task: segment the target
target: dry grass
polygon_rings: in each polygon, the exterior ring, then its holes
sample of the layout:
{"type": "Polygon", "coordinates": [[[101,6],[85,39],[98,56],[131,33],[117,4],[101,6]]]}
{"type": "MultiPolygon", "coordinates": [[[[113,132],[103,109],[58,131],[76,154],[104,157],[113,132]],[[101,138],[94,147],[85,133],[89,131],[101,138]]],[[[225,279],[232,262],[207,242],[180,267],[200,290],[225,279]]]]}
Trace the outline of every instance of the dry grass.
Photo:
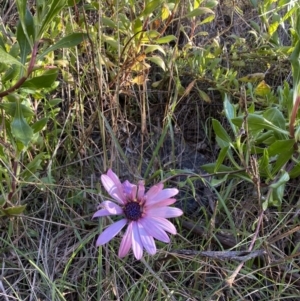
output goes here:
{"type": "MultiPolygon", "coordinates": [[[[109,55],[101,40],[93,31],[98,29],[98,12],[92,11],[85,14],[80,9],[81,25],[88,31],[90,39],[74,51],[64,50],[61,56],[73,63],[63,68],[60,89],[50,98],[59,97],[63,99],[58,116],[44,133],[44,150],[48,155],[43,170],[29,183],[19,183],[20,203],[27,205],[25,214],[17,217],[0,217],[0,300],[45,301],[71,300],[135,301],[179,300],[208,300],[299,300],[300,291],[299,243],[299,184],[295,180],[288,188],[286,202],[279,208],[271,208],[266,211],[254,249],[264,249],[267,255],[245,262],[230,288],[227,281],[239,265],[237,261],[178,254],[173,251],[185,249],[199,251],[246,250],[254,234],[260,208],[252,185],[232,179],[216,189],[210,186],[210,179],[199,166],[215,160],[218,153],[210,121],[212,117],[224,122],[222,112],[222,96],[209,74],[203,76],[190,69],[188,54],[168,48],[169,64],[167,73],[153,67],[149,78],[157,76],[164,79],[160,88],[153,88],[150,81],[139,86],[128,84],[131,75],[125,67],[126,63],[122,57],[114,57],[119,74],[112,80],[112,70],[101,65],[101,60],[109,55]],[[122,260],[116,255],[120,240],[119,236],[103,248],[95,248],[95,239],[102,229],[112,222],[108,219],[90,220],[96,208],[105,197],[98,177],[110,167],[123,179],[134,181],[145,177],[147,186],[164,179],[169,179],[166,185],[180,187],[179,204],[185,211],[184,217],[174,221],[179,233],[169,245],[158,243],[158,252],[154,257],[147,256],[139,263],[131,255],[122,260]],[[199,98],[198,89],[204,90],[210,98],[211,103],[199,98]]],[[[233,43],[232,34],[245,39],[250,22],[259,20],[256,10],[252,9],[246,0],[232,6],[231,0],[218,7],[216,20],[203,28],[211,34],[206,38],[196,34],[188,38],[194,42],[194,50],[212,44],[215,37],[224,45],[233,43]],[[228,24],[228,15],[232,22],[228,24]]],[[[236,69],[239,77],[246,73],[265,72],[268,64],[286,61],[275,56],[264,62],[260,56],[245,58],[246,66],[236,69]]],[[[288,77],[288,72],[281,70],[283,74],[268,78],[269,84],[276,86],[288,77]]],[[[70,21],[76,29],[76,11],[65,11],[61,18],[70,21]]],[[[178,23],[174,22],[172,31],[185,46],[185,40],[180,39],[178,23]]],[[[232,60],[224,54],[220,64],[232,67],[232,60]]],[[[185,37],[193,32],[187,19],[186,30],[185,37]]],[[[186,2],[182,1],[178,11],[182,15],[186,2]]],[[[232,96],[239,98],[238,92],[232,96]]]]}

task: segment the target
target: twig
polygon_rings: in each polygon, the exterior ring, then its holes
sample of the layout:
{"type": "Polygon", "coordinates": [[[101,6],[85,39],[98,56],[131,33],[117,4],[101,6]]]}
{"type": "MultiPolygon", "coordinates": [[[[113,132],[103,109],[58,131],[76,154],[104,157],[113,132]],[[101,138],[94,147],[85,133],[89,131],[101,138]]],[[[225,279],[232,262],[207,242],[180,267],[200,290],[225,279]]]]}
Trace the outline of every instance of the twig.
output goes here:
{"type": "Polygon", "coordinates": [[[180,254],[191,256],[199,256],[206,257],[219,260],[233,260],[243,262],[247,261],[256,257],[260,257],[266,254],[266,250],[245,251],[205,251],[183,250],[172,250],[171,253],[175,253],[180,254]]]}
{"type": "MultiPolygon", "coordinates": [[[[291,258],[289,256],[281,259],[280,262],[276,261],[277,262],[271,262],[268,266],[271,270],[265,272],[272,278],[274,274],[280,274],[284,275],[284,279],[289,282],[292,282],[300,288],[300,274],[296,273],[292,271],[288,272],[285,267],[275,266],[273,265],[278,265],[285,262],[291,258]]],[[[214,234],[212,240],[217,242],[217,243],[222,245],[225,249],[228,248],[234,248],[240,243],[232,236],[225,236],[218,234],[214,234]]],[[[195,224],[191,222],[183,221],[182,226],[187,229],[203,238],[207,238],[207,230],[202,227],[198,224],[195,224]]],[[[260,263],[260,267],[267,266],[266,260],[263,255],[258,257],[260,263]]],[[[257,262],[254,262],[253,268],[257,265],[257,262]]],[[[243,249],[241,246],[241,251],[243,249]]],[[[245,251],[247,252],[247,250],[243,250],[245,251]]]]}
{"type": "MultiPolygon", "coordinates": [[[[258,233],[260,229],[261,223],[262,225],[264,211],[262,210],[259,217],[259,221],[258,221],[255,233],[251,241],[251,243],[248,249],[248,252],[251,252],[253,248],[255,242],[258,236],[258,233]]],[[[242,268],[244,264],[244,262],[242,262],[235,270],[225,281],[226,284],[230,287],[232,287],[232,285],[236,277],[242,268]]]]}

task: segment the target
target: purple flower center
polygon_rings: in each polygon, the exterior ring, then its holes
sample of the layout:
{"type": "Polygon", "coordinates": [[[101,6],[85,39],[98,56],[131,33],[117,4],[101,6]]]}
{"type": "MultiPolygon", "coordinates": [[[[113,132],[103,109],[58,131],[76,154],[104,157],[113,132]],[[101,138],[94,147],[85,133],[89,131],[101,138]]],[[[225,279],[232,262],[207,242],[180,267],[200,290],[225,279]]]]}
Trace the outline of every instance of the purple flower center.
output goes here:
{"type": "Polygon", "coordinates": [[[129,202],[124,206],[123,211],[125,215],[128,220],[136,221],[140,218],[142,217],[142,209],[139,203],[132,201],[130,202],[129,202]]]}

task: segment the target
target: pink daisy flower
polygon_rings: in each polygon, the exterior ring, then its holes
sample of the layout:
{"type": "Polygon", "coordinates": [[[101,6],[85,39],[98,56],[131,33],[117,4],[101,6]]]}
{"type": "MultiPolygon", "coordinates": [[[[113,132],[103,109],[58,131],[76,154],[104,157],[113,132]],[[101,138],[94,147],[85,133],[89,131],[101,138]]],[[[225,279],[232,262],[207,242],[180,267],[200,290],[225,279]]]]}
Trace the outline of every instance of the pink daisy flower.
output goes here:
{"type": "Polygon", "coordinates": [[[142,259],[144,247],[149,254],[154,255],[156,251],[155,239],[168,243],[170,239],[166,232],[173,234],[177,234],[175,226],[166,218],[176,217],[184,214],[180,209],[168,206],[176,202],[176,199],[170,197],[175,196],[179,191],[175,188],[163,189],[163,184],[161,183],[153,186],[145,193],[144,181],[139,181],[138,185],[132,184],[128,181],[121,183],[118,177],[112,170],[108,170],[107,174],[101,175],[101,180],[104,187],[108,193],[117,203],[108,200],[101,203],[99,210],[93,215],[93,218],[114,215],[123,215],[123,218],[111,225],[101,233],[96,242],[97,246],[103,245],[108,242],[114,237],[127,225],[127,229],[122,239],[118,254],[121,258],[126,256],[132,247],[134,255],[137,259],[142,259]]]}

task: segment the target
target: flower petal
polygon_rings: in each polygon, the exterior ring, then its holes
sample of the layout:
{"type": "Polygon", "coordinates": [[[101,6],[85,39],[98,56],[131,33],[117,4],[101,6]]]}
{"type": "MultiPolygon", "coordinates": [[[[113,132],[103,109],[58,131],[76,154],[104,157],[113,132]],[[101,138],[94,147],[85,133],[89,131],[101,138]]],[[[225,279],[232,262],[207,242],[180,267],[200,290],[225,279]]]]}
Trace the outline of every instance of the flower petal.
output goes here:
{"type": "Polygon", "coordinates": [[[122,185],[120,180],[116,174],[110,169],[107,172],[107,176],[114,182],[120,191],[122,190],[122,185]]]}
{"type": "Polygon", "coordinates": [[[149,218],[152,222],[156,224],[156,226],[163,230],[175,235],[176,233],[177,235],[177,231],[174,225],[168,220],[164,218],[154,217],[150,218],[149,218]]]}
{"type": "Polygon", "coordinates": [[[150,188],[146,194],[146,198],[148,199],[152,199],[153,198],[163,189],[164,185],[161,183],[159,183],[155,185],[150,188]]]}
{"type": "Polygon", "coordinates": [[[111,225],[102,232],[99,236],[96,243],[96,246],[99,246],[104,244],[108,242],[119,233],[126,224],[127,223],[127,219],[123,219],[111,225]]]}
{"type": "Polygon", "coordinates": [[[92,218],[106,216],[111,215],[115,215],[122,214],[123,212],[122,208],[118,205],[110,201],[105,201],[101,203],[99,207],[102,208],[100,207],[105,208],[99,210],[94,214],[92,218]]]}
{"type": "Polygon", "coordinates": [[[138,182],[138,188],[137,199],[139,200],[143,199],[145,194],[145,190],[144,181],[143,182],[142,180],[138,182]]]}
{"type": "Polygon", "coordinates": [[[175,203],[176,201],[176,199],[172,198],[168,199],[166,199],[157,203],[156,202],[149,205],[148,206],[148,202],[146,202],[145,207],[146,211],[147,210],[151,208],[158,207],[163,207],[171,205],[175,203]]]}
{"type": "Polygon", "coordinates": [[[123,194],[122,187],[115,183],[115,181],[111,179],[108,175],[101,175],[101,180],[103,185],[105,189],[109,194],[110,196],[121,204],[124,204],[125,200],[126,201],[124,196],[123,194]]]}
{"type": "Polygon", "coordinates": [[[92,219],[98,217],[100,217],[112,215],[109,211],[105,209],[103,209],[96,211],[96,212],[92,217],[92,219]]]}
{"type": "Polygon", "coordinates": [[[136,198],[137,190],[137,186],[131,183],[127,180],[122,184],[122,186],[124,195],[126,195],[124,196],[131,199],[135,199],[136,198]]]}
{"type": "MultiPolygon", "coordinates": [[[[148,234],[152,236],[158,240],[168,243],[170,242],[170,238],[169,237],[163,229],[162,227],[158,226],[155,220],[156,219],[148,218],[143,218],[139,220],[139,221],[147,232],[148,234]]],[[[173,225],[171,222],[171,225],[175,228],[175,227],[173,225]]],[[[175,234],[176,232],[176,228],[175,230],[175,234]]]]}
{"type": "Polygon", "coordinates": [[[142,258],[143,254],[143,245],[139,234],[139,230],[137,222],[132,222],[132,228],[133,226],[132,233],[132,247],[134,255],[136,258],[136,259],[140,260],[142,258]]]}
{"type": "Polygon", "coordinates": [[[146,213],[146,216],[155,217],[170,218],[180,216],[183,214],[182,210],[174,207],[155,207],[148,209],[146,213]]]}
{"type": "Polygon", "coordinates": [[[149,254],[154,255],[156,252],[156,246],[153,237],[150,235],[148,233],[144,228],[141,223],[137,222],[137,224],[139,231],[139,235],[143,246],[149,254]]]}
{"type": "Polygon", "coordinates": [[[121,258],[125,257],[128,253],[132,245],[132,223],[129,223],[126,231],[122,239],[119,250],[118,255],[121,258]]]}
{"type": "Polygon", "coordinates": [[[162,190],[158,193],[154,195],[151,195],[151,197],[147,197],[147,205],[152,205],[153,203],[157,203],[163,200],[168,199],[173,196],[179,193],[178,189],[174,188],[167,188],[169,189],[164,189],[162,190]]]}

